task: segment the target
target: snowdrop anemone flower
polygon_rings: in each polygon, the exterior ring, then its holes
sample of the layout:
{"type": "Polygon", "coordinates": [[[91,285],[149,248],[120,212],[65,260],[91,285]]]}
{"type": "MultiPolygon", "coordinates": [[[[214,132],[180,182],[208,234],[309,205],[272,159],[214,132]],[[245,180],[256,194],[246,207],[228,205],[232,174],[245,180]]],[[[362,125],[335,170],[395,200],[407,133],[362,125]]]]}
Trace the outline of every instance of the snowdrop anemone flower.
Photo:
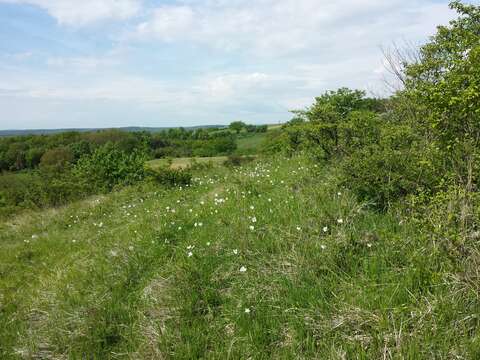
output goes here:
{"type": "Polygon", "coordinates": [[[322,230],[323,230],[324,233],[328,232],[328,227],[326,226],[324,226],[322,230]]]}
{"type": "Polygon", "coordinates": [[[322,244],[321,246],[320,244],[320,248],[323,250],[327,249],[326,248],[326,246],[322,244]]]}
{"type": "Polygon", "coordinates": [[[237,255],[238,253],[238,249],[234,249],[233,251],[234,255],[237,255]]]}
{"type": "Polygon", "coordinates": [[[193,256],[193,252],[191,251],[189,251],[187,255],[188,257],[192,257],[193,256]]]}
{"type": "Polygon", "coordinates": [[[252,204],[250,207],[251,210],[254,210],[254,206],[252,204]]]}
{"type": "Polygon", "coordinates": [[[134,248],[133,246],[129,246],[128,248],[131,252],[132,250],[133,252],[134,248]]]}
{"type": "Polygon", "coordinates": [[[254,215],[251,219],[252,222],[255,223],[257,222],[257,219],[254,215]]]}
{"type": "Polygon", "coordinates": [[[244,266],[240,266],[242,267],[238,270],[242,273],[243,273],[247,271],[247,268],[244,266]]]}
{"type": "Polygon", "coordinates": [[[255,229],[253,225],[250,225],[249,228],[251,231],[255,231],[253,230],[255,229]]]}
{"type": "Polygon", "coordinates": [[[246,314],[250,314],[251,310],[249,308],[245,308],[244,311],[246,314]]]}
{"type": "Polygon", "coordinates": [[[301,227],[299,226],[296,227],[297,231],[301,231],[301,227]]]}
{"type": "Polygon", "coordinates": [[[337,223],[339,224],[343,224],[344,220],[342,218],[338,218],[340,219],[337,219],[337,223]]]}

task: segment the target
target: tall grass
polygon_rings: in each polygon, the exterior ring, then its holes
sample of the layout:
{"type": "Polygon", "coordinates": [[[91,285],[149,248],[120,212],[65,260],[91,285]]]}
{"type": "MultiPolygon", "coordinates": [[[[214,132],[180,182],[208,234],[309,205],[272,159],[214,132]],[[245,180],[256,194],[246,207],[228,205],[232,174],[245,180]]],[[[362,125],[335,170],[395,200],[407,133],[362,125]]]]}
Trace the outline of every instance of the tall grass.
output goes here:
{"type": "Polygon", "coordinates": [[[338,187],[334,168],[322,169],[302,156],[291,159],[277,158],[234,169],[215,168],[197,173],[192,186],[168,190],[147,184],[59,209],[25,215],[0,225],[2,251],[0,255],[0,358],[173,358],[177,359],[298,358],[342,359],[407,358],[415,359],[454,358],[474,359],[480,356],[480,341],[478,329],[479,299],[474,286],[466,281],[462,269],[417,226],[394,214],[380,214],[357,202],[347,189],[338,187]]]}

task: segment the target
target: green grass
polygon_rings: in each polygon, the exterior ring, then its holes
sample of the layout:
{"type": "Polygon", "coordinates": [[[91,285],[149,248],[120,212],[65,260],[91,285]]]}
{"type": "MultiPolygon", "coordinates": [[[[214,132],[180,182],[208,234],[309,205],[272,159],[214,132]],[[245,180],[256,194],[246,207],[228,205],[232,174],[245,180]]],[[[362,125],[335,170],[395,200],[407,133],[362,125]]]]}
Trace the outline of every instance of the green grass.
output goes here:
{"type": "MultiPolygon", "coordinates": [[[[193,157],[175,158],[171,159],[170,167],[174,169],[185,168],[190,166],[195,163],[204,163],[202,164],[209,163],[216,165],[221,164],[229,158],[226,156],[220,156],[216,157],[193,157]]],[[[152,168],[156,168],[168,166],[170,162],[169,159],[156,159],[148,162],[147,165],[152,168]]]]}
{"type": "Polygon", "coordinates": [[[236,153],[240,155],[254,155],[259,153],[262,144],[266,138],[266,133],[255,133],[251,134],[245,134],[237,139],[237,148],[236,153]]]}
{"type": "Polygon", "coordinates": [[[282,124],[269,124],[267,128],[269,132],[270,131],[273,130],[277,130],[281,128],[284,125],[282,124]]]}
{"type": "Polygon", "coordinates": [[[474,359],[479,357],[479,298],[475,288],[441,249],[413,225],[394,215],[373,212],[355,200],[348,190],[337,187],[334,169],[321,169],[302,157],[261,160],[233,171],[220,166],[197,174],[191,187],[169,189],[147,184],[57,209],[21,216],[0,225],[0,359],[10,358],[173,359],[380,359],[474,359]]]}

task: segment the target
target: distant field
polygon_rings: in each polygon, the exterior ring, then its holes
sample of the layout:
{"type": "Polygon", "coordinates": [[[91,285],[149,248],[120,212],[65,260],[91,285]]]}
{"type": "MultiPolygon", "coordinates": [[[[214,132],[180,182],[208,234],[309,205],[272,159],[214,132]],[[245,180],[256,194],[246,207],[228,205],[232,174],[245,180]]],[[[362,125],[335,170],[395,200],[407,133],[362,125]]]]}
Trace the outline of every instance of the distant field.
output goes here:
{"type": "Polygon", "coordinates": [[[261,145],[267,136],[266,133],[257,133],[237,139],[237,149],[235,153],[245,155],[251,155],[256,154],[259,152],[261,145]]]}
{"type": "Polygon", "coordinates": [[[272,130],[280,129],[283,125],[284,124],[271,124],[273,125],[268,125],[268,129],[269,131],[272,130]]]}
{"type": "MultiPolygon", "coordinates": [[[[206,163],[211,162],[218,165],[224,162],[228,158],[225,156],[221,156],[217,157],[198,157],[194,158],[190,157],[180,158],[176,158],[172,159],[172,164],[169,166],[174,169],[185,168],[193,164],[195,161],[199,163],[206,163]]],[[[148,167],[154,168],[164,167],[168,165],[169,161],[168,159],[158,159],[147,162],[148,167]]]]}

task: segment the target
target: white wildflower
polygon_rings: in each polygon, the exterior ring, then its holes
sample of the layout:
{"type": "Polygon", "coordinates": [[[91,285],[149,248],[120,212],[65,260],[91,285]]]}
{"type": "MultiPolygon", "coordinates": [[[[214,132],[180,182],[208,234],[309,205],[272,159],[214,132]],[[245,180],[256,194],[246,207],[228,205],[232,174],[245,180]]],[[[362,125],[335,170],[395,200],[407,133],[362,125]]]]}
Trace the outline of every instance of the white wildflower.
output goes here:
{"type": "Polygon", "coordinates": [[[247,271],[247,268],[244,266],[240,266],[242,267],[238,270],[242,273],[243,273],[247,271]]]}

